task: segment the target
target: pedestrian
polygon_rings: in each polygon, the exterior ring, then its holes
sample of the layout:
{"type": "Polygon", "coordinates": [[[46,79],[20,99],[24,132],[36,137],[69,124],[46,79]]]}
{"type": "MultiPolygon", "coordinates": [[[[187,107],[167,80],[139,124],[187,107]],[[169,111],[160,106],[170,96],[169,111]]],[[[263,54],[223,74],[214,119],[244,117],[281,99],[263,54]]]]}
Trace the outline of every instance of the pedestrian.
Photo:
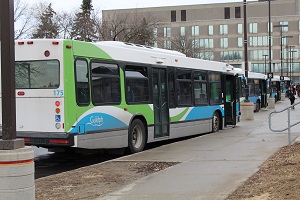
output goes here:
{"type": "MultiPolygon", "coordinates": [[[[289,87],[289,89],[287,93],[287,97],[289,98],[291,105],[293,105],[295,100],[294,91],[293,92],[293,87],[291,87],[293,86],[289,87]]],[[[292,109],[294,109],[294,106],[292,106],[292,109]]]]}

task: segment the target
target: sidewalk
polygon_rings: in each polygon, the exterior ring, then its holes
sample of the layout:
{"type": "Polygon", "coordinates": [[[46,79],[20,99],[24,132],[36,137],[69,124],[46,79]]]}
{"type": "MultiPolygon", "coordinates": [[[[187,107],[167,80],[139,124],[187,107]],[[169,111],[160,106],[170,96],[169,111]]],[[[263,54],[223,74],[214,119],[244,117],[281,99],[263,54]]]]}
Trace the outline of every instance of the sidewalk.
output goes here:
{"type": "MultiPolygon", "coordinates": [[[[263,109],[259,112],[254,114],[254,120],[245,120],[241,122],[234,128],[228,128],[218,132],[170,144],[136,154],[131,155],[118,159],[124,161],[143,161],[182,162],[174,166],[141,179],[129,185],[118,191],[109,194],[96,200],[207,200],[219,200],[224,199],[240,185],[255,173],[259,169],[260,165],[281,147],[288,145],[288,140],[287,131],[282,133],[271,132],[269,129],[268,120],[269,113],[274,110],[281,110],[289,105],[289,101],[287,98],[285,101],[277,102],[274,109],[263,109]]],[[[287,113],[277,115],[272,122],[275,128],[283,129],[283,124],[287,122],[287,113]]],[[[299,127],[296,126],[291,130],[293,142],[300,134],[299,127]]],[[[299,120],[300,110],[300,105],[293,111],[291,119],[296,118],[299,120]]],[[[300,101],[299,97],[295,102],[296,103],[300,101]]]]}

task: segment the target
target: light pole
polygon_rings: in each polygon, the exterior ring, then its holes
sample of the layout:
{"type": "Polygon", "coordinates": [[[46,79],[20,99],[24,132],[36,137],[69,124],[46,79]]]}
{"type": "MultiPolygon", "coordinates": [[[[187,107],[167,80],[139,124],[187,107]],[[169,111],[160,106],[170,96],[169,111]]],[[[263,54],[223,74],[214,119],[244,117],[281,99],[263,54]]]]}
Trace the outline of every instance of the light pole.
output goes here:
{"type": "MultiPolygon", "coordinates": [[[[243,0],[243,4],[244,20],[244,54],[245,70],[245,74],[246,80],[248,77],[248,49],[247,42],[248,44],[247,27],[247,4],[246,0],[243,0]]],[[[245,102],[249,102],[248,98],[249,96],[248,84],[246,82],[245,91],[245,102]]]]}
{"type": "Polygon", "coordinates": [[[291,67],[289,67],[289,63],[291,66],[291,54],[292,48],[296,47],[293,45],[288,45],[288,43],[286,47],[287,55],[287,59],[286,57],[287,61],[286,59],[287,69],[287,77],[289,77],[289,73],[291,73],[291,67]],[[289,61],[290,59],[290,63],[289,61]]]}
{"type": "Polygon", "coordinates": [[[272,27],[280,27],[280,54],[281,68],[280,67],[281,74],[280,72],[281,76],[283,76],[283,61],[282,57],[283,58],[282,43],[282,28],[284,27],[288,27],[288,25],[280,24],[279,25],[275,25],[272,27]]]}
{"type": "Polygon", "coordinates": [[[298,51],[294,50],[291,50],[290,53],[291,53],[291,57],[290,68],[290,82],[292,78],[293,61],[294,53],[298,51]]]}
{"type": "Polygon", "coordinates": [[[263,54],[264,58],[264,62],[265,60],[264,67],[264,72],[266,75],[266,57],[267,57],[269,56],[265,54],[264,56],[263,54]]]}

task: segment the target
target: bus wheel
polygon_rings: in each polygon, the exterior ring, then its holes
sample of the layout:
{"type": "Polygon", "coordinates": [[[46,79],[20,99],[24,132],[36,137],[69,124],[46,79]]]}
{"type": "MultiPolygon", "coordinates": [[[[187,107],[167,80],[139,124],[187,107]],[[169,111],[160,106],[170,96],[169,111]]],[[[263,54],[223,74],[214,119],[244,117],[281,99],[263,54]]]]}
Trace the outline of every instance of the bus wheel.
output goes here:
{"type": "Polygon", "coordinates": [[[146,141],[146,136],[145,129],[144,125],[141,120],[137,119],[135,119],[131,124],[129,129],[128,138],[128,143],[129,149],[131,153],[136,153],[142,151],[144,149],[146,141]]]}
{"type": "Polygon", "coordinates": [[[218,113],[216,112],[215,111],[213,118],[212,128],[212,132],[218,132],[220,128],[220,118],[218,113]]]}
{"type": "Polygon", "coordinates": [[[260,102],[258,100],[255,105],[255,112],[259,112],[260,108],[260,102]]]}

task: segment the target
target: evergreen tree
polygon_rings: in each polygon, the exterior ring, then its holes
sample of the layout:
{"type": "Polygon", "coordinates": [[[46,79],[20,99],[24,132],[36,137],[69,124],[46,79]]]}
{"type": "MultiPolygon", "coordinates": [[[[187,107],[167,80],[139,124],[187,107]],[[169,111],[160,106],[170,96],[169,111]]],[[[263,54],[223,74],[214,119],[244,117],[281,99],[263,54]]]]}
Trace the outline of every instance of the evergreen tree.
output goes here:
{"type": "Polygon", "coordinates": [[[94,20],[91,17],[91,13],[93,9],[92,3],[91,1],[93,0],[83,0],[81,5],[80,12],[76,13],[76,17],[75,17],[73,26],[72,28],[71,37],[77,40],[86,41],[90,42],[91,41],[97,38],[96,33],[96,29],[94,20]]]}
{"type": "Polygon", "coordinates": [[[56,12],[52,9],[51,2],[46,9],[42,13],[38,18],[39,23],[38,28],[34,31],[33,36],[33,38],[57,38],[57,37],[59,33],[59,25],[54,22],[53,21],[54,17],[56,14],[56,12]]]}

